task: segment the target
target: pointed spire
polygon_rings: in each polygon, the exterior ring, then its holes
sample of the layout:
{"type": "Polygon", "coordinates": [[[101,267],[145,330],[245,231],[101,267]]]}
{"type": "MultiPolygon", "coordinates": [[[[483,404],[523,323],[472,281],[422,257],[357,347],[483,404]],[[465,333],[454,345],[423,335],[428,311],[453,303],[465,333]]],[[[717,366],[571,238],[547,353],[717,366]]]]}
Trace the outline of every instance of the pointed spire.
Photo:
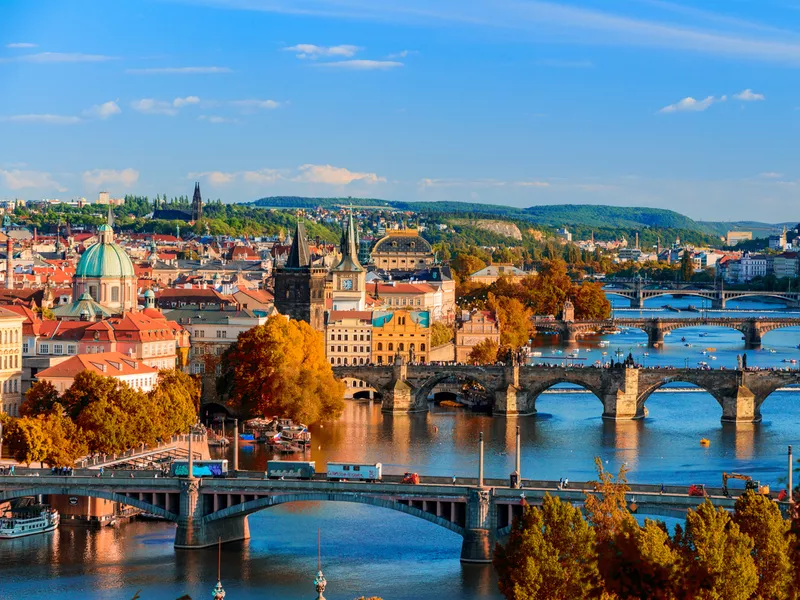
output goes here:
{"type": "Polygon", "coordinates": [[[362,271],[363,269],[358,259],[358,251],[357,230],[354,224],[352,209],[350,209],[347,222],[343,227],[341,246],[342,259],[339,264],[335,268],[335,270],[354,271],[362,271]]]}
{"type": "Polygon", "coordinates": [[[107,223],[109,227],[113,227],[114,225],[114,217],[112,209],[112,205],[109,203],[108,207],[107,222],[107,223]]]}
{"type": "Polygon", "coordinates": [[[303,223],[298,219],[288,258],[286,262],[286,268],[302,268],[311,266],[311,259],[303,223]]]}

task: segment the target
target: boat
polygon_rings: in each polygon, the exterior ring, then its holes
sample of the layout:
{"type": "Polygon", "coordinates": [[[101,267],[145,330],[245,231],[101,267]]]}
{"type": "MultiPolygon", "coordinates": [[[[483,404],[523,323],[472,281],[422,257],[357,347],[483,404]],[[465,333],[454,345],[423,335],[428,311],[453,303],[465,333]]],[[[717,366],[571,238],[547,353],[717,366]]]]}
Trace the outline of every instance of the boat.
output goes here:
{"type": "Polygon", "coordinates": [[[700,441],[700,445],[704,447],[706,447],[710,446],[710,440],[706,438],[702,438],[700,441]]]}
{"type": "Polygon", "coordinates": [[[227,438],[219,437],[219,438],[207,441],[210,447],[227,447],[230,443],[227,438]]]}
{"type": "Polygon", "coordinates": [[[60,520],[59,512],[46,505],[37,504],[11,509],[10,515],[0,519],[0,539],[10,539],[29,536],[53,531],[58,527],[60,520]]]}
{"type": "Polygon", "coordinates": [[[251,444],[256,442],[255,435],[252,433],[239,433],[239,443],[246,444],[251,444]]]}
{"type": "Polygon", "coordinates": [[[681,340],[681,342],[686,342],[686,338],[684,337],[682,337],[681,340]]]}
{"type": "Polygon", "coordinates": [[[280,419],[278,422],[278,428],[281,441],[299,444],[302,445],[307,445],[311,443],[311,434],[308,430],[307,426],[303,424],[296,424],[290,419],[280,419]]]}
{"type": "Polygon", "coordinates": [[[601,340],[598,344],[598,346],[602,348],[607,347],[609,347],[610,343],[609,341],[605,340],[601,340]]]}
{"type": "Polygon", "coordinates": [[[699,335],[699,337],[706,337],[708,336],[708,332],[701,332],[699,335]]]}
{"type": "Polygon", "coordinates": [[[705,350],[708,352],[712,352],[716,351],[716,348],[714,347],[707,347],[705,350]]]}
{"type": "Polygon", "coordinates": [[[440,402],[440,406],[442,406],[454,408],[463,408],[464,406],[463,404],[450,400],[444,400],[440,402]]]}

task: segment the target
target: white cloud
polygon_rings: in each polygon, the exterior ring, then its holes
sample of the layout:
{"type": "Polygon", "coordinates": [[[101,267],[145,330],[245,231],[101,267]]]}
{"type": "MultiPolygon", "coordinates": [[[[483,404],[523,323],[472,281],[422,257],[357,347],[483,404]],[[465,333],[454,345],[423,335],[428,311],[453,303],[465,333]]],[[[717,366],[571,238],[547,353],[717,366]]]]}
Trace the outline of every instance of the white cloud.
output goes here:
{"type": "Polygon", "coordinates": [[[6,44],[5,48],[14,49],[22,49],[33,48],[37,47],[37,44],[24,42],[20,42],[16,43],[12,43],[6,44]]]}
{"type": "Polygon", "coordinates": [[[216,115],[201,115],[197,118],[199,120],[214,124],[231,123],[238,123],[239,121],[235,119],[228,118],[216,115]]]}
{"type": "Polygon", "coordinates": [[[208,66],[203,67],[175,67],[153,68],[141,68],[127,69],[125,72],[129,74],[220,74],[233,72],[231,68],[226,67],[208,66]]]}
{"type": "Polygon", "coordinates": [[[0,120],[9,122],[26,123],[59,124],[57,125],[71,124],[75,124],[81,121],[80,117],[73,116],[49,114],[23,114],[21,115],[15,115],[4,117],[0,117],[0,120]]]}
{"type": "Polygon", "coordinates": [[[121,109],[115,101],[110,101],[97,105],[95,105],[84,111],[83,110],[83,115],[87,117],[104,120],[121,113],[121,109]]]}
{"type": "Polygon", "coordinates": [[[65,192],[67,188],[55,181],[50,173],[30,170],[6,170],[0,169],[0,176],[5,187],[12,190],[24,189],[28,188],[46,190],[55,190],[61,192],[65,192]]]}
{"type": "Polygon", "coordinates": [[[338,186],[344,186],[354,182],[375,183],[385,183],[386,179],[374,173],[362,172],[354,172],[345,168],[328,165],[319,165],[305,164],[300,166],[295,170],[266,168],[258,170],[228,172],[214,171],[188,174],[189,178],[205,177],[211,185],[219,186],[239,182],[262,185],[280,182],[311,183],[338,186]]]}
{"type": "Polygon", "coordinates": [[[779,179],[783,177],[783,174],[778,172],[771,171],[769,172],[763,172],[759,174],[759,177],[767,179],[779,179]]]}
{"type": "Polygon", "coordinates": [[[174,116],[178,114],[179,110],[187,106],[199,104],[201,99],[196,96],[188,96],[183,98],[179,97],[170,101],[158,100],[150,98],[141,99],[131,102],[131,107],[138,112],[145,114],[174,116]]]}
{"type": "Polygon", "coordinates": [[[354,181],[362,181],[370,183],[385,182],[386,179],[378,176],[374,173],[370,173],[352,172],[345,168],[330,166],[332,165],[318,165],[306,164],[299,167],[300,174],[296,178],[296,180],[335,185],[346,185],[354,181]]]}
{"type": "Polygon", "coordinates": [[[173,101],[173,106],[177,108],[181,108],[190,105],[198,104],[200,102],[200,98],[196,96],[189,96],[184,98],[175,98],[173,101]]]}
{"type": "Polygon", "coordinates": [[[748,88],[734,95],[733,97],[738,100],[747,102],[750,101],[763,101],[766,99],[764,95],[759,93],[755,93],[750,89],[748,88]]]}
{"type": "Polygon", "coordinates": [[[292,46],[283,48],[284,51],[295,52],[297,58],[315,60],[321,57],[326,58],[341,57],[348,58],[353,56],[362,49],[353,45],[342,45],[325,47],[311,44],[299,44],[292,46]]]}
{"type": "Polygon", "coordinates": [[[315,64],[315,66],[328,68],[352,70],[387,70],[404,66],[404,63],[395,61],[361,60],[349,60],[345,61],[339,61],[320,63],[315,64]]]}
{"type": "Polygon", "coordinates": [[[265,100],[250,99],[246,100],[241,100],[231,101],[230,105],[238,109],[244,113],[252,113],[261,110],[273,110],[278,108],[282,105],[280,102],[273,100],[265,100]]]}
{"type": "Polygon", "coordinates": [[[44,52],[45,53],[29,54],[23,55],[11,58],[0,58],[0,62],[24,62],[45,64],[48,63],[68,63],[91,62],[102,62],[116,59],[114,57],[105,55],[76,53],[66,53],[44,52]]]}
{"type": "Polygon", "coordinates": [[[706,110],[716,102],[726,100],[726,95],[717,100],[714,96],[709,96],[702,100],[697,100],[692,97],[687,97],[674,104],[669,105],[659,110],[659,112],[665,114],[679,112],[701,112],[706,110]]]}
{"type": "Polygon", "coordinates": [[[112,184],[120,185],[126,188],[133,186],[139,180],[139,171],[131,168],[127,168],[122,170],[102,169],[97,169],[83,172],[82,177],[83,182],[88,186],[99,188],[112,184]]]}
{"type": "Polygon", "coordinates": [[[410,50],[403,50],[396,53],[391,53],[385,58],[392,60],[392,59],[405,58],[411,55],[418,54],[420,53],[418,51],[410,50]]]}

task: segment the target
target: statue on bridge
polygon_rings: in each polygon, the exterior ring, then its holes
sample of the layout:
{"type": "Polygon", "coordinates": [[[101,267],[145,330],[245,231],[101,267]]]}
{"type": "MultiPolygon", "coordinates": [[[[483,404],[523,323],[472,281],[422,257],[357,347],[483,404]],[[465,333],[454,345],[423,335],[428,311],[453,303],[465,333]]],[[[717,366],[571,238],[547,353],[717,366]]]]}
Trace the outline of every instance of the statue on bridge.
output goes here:
{"type": "Polygon", "coordinates": [[[737,370],[739,370],[739,371],[743,370],[743,360],[741,355],[739,354],[737,354],[737,370]]]}

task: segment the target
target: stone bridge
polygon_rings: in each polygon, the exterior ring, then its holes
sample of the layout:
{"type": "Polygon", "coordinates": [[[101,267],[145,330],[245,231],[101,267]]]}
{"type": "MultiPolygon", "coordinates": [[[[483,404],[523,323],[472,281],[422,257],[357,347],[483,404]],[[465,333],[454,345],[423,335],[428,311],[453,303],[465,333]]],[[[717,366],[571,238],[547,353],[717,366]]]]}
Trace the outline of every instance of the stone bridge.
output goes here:
{"type": "MultiPolygon", "coordinates": [[[[524,503],[540,503],[546,492],[581,505],[585,497],[586,484],[574,483],[566,490],[558,490],[555,482],[523,480],[524,490],[507,487],[507,480],[459,479],[456,484],[444,477],[423,477],[420,485],[402,484],[400,476],[386,476],[387,482],[335,482],[326,480],[322,474],[310,481],[266,480],[259,472],[236,472],[231,478],[211,479],[156,477],[138,472],[136,477],[56,476],[45,470],[36,476],[0,476],[0,503],[22,497],[59,495],[101,498],[138,508],[177,523],[174,544],[176,548],[193,549],[250,538],[248,515],[261,510],[292,502],[313,501],[353,502],[397,511],[425,520],[463,537],[461,560],[465,562],[490,562],[495,542],[508,535],[513,518],[521,514],[524,503]]],[[[634,486],[629,501],[635,501],[643,513],[679,515],[698,504],[698,498],[687,496],[685,487],[669,487],[663,496],[657,486],[634,486]]],[[[735,499],[711,495],[716,506],[733,507],[735,499]]]]}
{"type": "Polygon", "coordinates": [[[711,301],[711,309],[725,309],[727,301],[747,297],[756,297],[773,298],[783,301],[788,308],[800,308],[800,292],[755,291],[745,290],[725,290],[710,284],[705,286],[701,284],[690,283],[649,282],[637,280],[608,280],[603,288],[606,293],[628,298],[632,308],[644,308],[645,300],[666,295],[682,295],[693,296],[711,301]]]}
{"type": "Polygon", "coordinates": [[[334,375],[341,379],[346,377],[364,381],[383,395],[383,412],[394,413],[423,412],[428,410],[428,397],[436,383],[452,379],[480,384],[493,399],[492,408],[494,415],[528,415],[536,413],[536,400],[541,393],[558,384],[573,384],[591,391],[603,404],[603,419],[629,420],[644,417],[644,404],[656,389],[672,383],[688,383],[704,389],[715,398],[722,408],[722,422],[759,422],[761,418],[760,407],[769,395],[781,387],[800,383],[800,371],[713,370],[658,368],[524,366],[408,365],[402,358],[390,366],[333,366],[334,375]]]}
{"type": "Polygon", "coordinates": [[[696,318],[622,318],[603,320],[564,321],[545,319],[534,319],[533,326],[537,333],[548,332],[559,333],[563,342],[574,343],[581,336],[599,331],[605,328],[612,328],[621,326],[639,329],[647,333],[649,347],[663,346],[665,334],[674,330],[691,327],[719,327],[737,330],[743,334],[746,348],[756,348],[760,346],[764,335],[773,330],[789,327],[800,327],[800,318],[762,318],[698,317],[696,318]]]}

